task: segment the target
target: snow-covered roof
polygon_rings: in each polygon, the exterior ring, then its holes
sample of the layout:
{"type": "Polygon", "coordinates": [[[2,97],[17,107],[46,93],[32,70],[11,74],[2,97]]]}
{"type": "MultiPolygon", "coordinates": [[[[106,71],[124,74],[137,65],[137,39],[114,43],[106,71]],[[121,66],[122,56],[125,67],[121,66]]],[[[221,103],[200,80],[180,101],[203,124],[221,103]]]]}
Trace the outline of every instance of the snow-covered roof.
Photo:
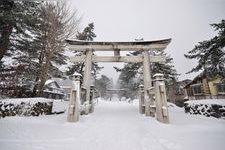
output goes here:
{"type": "Polygon", "coordinates": [[[45,82],[45,85],[47,85],[53,82],[55,82],[55,80],[49,79],[45,82]]]}
{"type": "Polygon", "coordinates": [[[82,76],[80,73],[76,72],[72,75],[77,76],[82,76]]]}
{"type": "Polygon", "coordinates": [[[52,78],[52,80],[54,80],[58,83],[60,87],[72,87],[73,85],[73,81],[68,78],[64,79],[60,78],[52,78]]]}
{"type": "Polygon", "coordinates": [[[163,77],[164,75],[165,74],[157,73],[152,76],[154,77],[159,76],[163,77]]]}

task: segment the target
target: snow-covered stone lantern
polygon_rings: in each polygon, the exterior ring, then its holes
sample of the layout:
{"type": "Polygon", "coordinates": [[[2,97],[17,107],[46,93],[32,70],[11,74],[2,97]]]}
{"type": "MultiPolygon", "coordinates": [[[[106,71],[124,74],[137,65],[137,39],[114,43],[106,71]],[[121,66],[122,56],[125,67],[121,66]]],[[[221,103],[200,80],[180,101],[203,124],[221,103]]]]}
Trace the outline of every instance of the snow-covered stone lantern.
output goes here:
{"type": "Polygon", "coordinates": [[[76,81],[81,81],[81,77],[83,76],[79,73],[75,72],[72,76],[73,80],[76,81]]]}
{"type": "Polygon", "coordinates": [[[139,112],[140,114],[144,114],[145,112],[144,98],[144,85],[142,84],[140,84],[138,88],[139,88],[139,112]]]}
{"type": "Polygon", "coordinates": [[[94,111],[94,102],[95,90],[95,86],[92,84],[90,87],[90,113],[93,113],[94,111]]]}
{"type": "Polygon", "coordinates": [[[79,114],[80,98],[80,84],[81,74],[80,74],[76,72],[72,75],[71,79],[72,78],[73,85],[71,90],[71,94],[69,102],[68,116],[67,121],[70,122],[75,122],[79,120],[79,114]]]}
{"type": "Polygon", "coordinates": [[[156,116],[157,120],[163,123],[169,123],[169,117],[167,105],[166,91],[165,88],[164,75],[158,73],[153,76],[154,80],[155,84],[154,82],[155,88],[154,86],[155,90],[155,94],[156,110],[156,116]]]}
{"type": "Polygon", "coordinates": [[[94,101],[95,87],[95,80],[94,76],[95,74],[93,70],[91,73],[91,78],[90,93],[90,101],[89,112],[92,113],[94,112],[94,101]]]}

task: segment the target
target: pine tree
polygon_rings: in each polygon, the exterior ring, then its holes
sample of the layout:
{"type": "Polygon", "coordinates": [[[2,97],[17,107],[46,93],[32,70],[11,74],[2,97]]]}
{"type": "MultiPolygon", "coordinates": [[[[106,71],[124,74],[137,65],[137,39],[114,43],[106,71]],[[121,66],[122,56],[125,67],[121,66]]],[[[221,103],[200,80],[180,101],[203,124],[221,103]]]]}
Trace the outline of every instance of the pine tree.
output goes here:
{"type": "Polygon", "coordinates": [[[27,63],[30,63],[23,56],[28,57],[29,49],[30,42],[32,41],[32,31],[35,25],[37,18],[36,13],[37,15],[38,7],[42,2],[16,1],[1,1],[0,4],[0,82],[2,83],[0,89],[1,93],[8,97],[20,97],[27,93],[27,88],[23,83],[25,78],[23,74],[27,69],[27,63]],[[6,63],[11,61],[13,63],[6,63]],[[1,59],[4,57],[6,59],[1,59]],[[4,66],[4,61],[6,64],[4,66]]]}
{"type": "Polygon", "coordinates": [[[66,39],[73,36],[77,33],[78,26],[80,19],[76,17],[76,12],[72,13],[67,7],[66,2],[36,2],[16,1],[12,1],[6,2],[4,1],[0,3],[2,13],[0,13],[1,21],[0,28],[0,35],[1,44],[0,42],[1,52],[4,51],[4,55],[11,52],[11,57],[16,65],[7,67],[2,64],[0,69],[9,70],[8,76],[13,68],[18,71],[17,67],[20,68],[20,73],[15,73],[17,80],[14,80],[18,83],[15,85],[27,85],[31,90],[33,87],[33,96],[36,96],[38,89],[38,95],[42,92],[45,82],[49,77],[54,76],[59,76],[63,73],[59,70],[59,66],[64,63],[65,63],[66,57],[64,54],[64,49],[66,45],[65,40],[66,39]],[[9,25],[12,32],[6,36],[4,32],[9,25]],[[6,51],[3,50],[5,47],[6,51]]]}
{"type": "MultiPolygon", "coordinates": [[[[131,93],[127,93],[127,97],[134,98],[135,95],[137,95],[137,90],[138,86],[140,83],[140,79],[137,79],[143,74],[142,69],[143,63],[126,63],[122,69],[115,67],[113,68],[115,68],[117,72],[121,72],[118,80],[117,83],[120,88],[124,88],[128,90],[126,91],[131,91],[131,93]]],[[[176,70],[172,64],[172,62],[173,58],[172,58],[168,55],[167,54],[165,64],[159,63],[151,63],[150,66],[151,74],[152,76],[157,73],[161,73],[164,74],[166,85],[168,85],[168,83],[176,80],[178,75],[179,75],[176,70]]],[[[141,52],[133,52],[127,55],[131,56],[136,56],[141,54],[141,52]]],[[[165,55],[164,52],[161,52],[161,55],[165,55]]]]}
{"type": "Polygon", "coordinates": [[[223,20],[219,23],[215,24],[211,24],[211,25],[214,29],[214,30],[218,32],[218,35],[208,40],[202,41],[204,42],[199,42],[195,47],[186,54],[184,56],[189,59],[196,59],[199,61],[198,62],[197,66],[196,66],[187,73],[202,71],[204,76],[208,77],[212,77],[216,75],[218,75],[222,77],[224,80],[225,76],[225,48],[224,50],[225,44],[225,20],[223,20]]]}
{"type": "Polygon", "coordinates": [[[86,26],[82,32],[78,32],[78,34],[76,36],[77,39],[80,40],[89,41],[93,41],[96,36],[96,34],[94,32],[94,23],[89,23],[87,27],[86,26]]]}
{"type": "Polygon", "coordinates": [[[17,1],[0,1],[0,61],[1,63],[3,57],[6,56],[10,56],[8,55],[14,54],[19,51],[24,51],[24,49],[20,49],[21,44],[22,45],[28,45],[29,41],[27,39],[32,37],[29,33],[31,29],[34,25],[33,23],[36,18],[36,12],[37,8],[40,3],[40,2],[17,1]]]}
{"type": "MultiPolygon", "coordinates": [[[[89,41],[93,41],[96,36],[96,34],[94,32],[94,23],[89,23],[87,27],[86,26],[82,32],[78,32],[78,34],[76,36],[77,39],[80,40],[89,41]]],[[[77,62],[73,64],[66,73],[67,75],[71,75],[75,72],[77,72],[83,75],[84,73],[84,68],[85,66],[83,62],[77,62]]],[[[92,63],[92,70],[94,71],[94,75],[95,77],[98,73],[103,67],[98,67],[100,66],[96,63],[92,63]]],[[[83,52],[77,52],[76,56],[79,56],[83,55],[83,52]]]]}
{"type": "Polygon", "coordinates": [[[108,96],[106,91],[108,90],[106,89],[110,89],[114,86],[113,85],[112,79],[111,79],[104,75],[100,75],[102,76],[98,79],[96,79],[96,85],[95,83],[96,88],[100,93],[102,97],[107,98],[107,96],[108,96]]]}

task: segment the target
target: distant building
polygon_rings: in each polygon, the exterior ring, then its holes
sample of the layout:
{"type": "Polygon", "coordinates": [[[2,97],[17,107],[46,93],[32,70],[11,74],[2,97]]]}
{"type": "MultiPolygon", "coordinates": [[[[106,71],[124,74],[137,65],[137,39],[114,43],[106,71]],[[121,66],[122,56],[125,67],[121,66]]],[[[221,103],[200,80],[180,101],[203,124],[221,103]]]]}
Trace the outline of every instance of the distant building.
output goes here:
{"type": "Polygon", "coordinates": [[[189,101],[190,100],[207,99],[216,99],[225,98],[225,82],[224,84],[219,76],[215,76],[214,78],[205,78],[207,77],[201,74],[196,77],[189,83],[184,87],[187,91],[189,101]]]}
{"type": "Polygon", "coordinates": [[[51,78],[56,81],[57,81],[57,82],[62,89],[64,90],[65,94],[65,100],[69,100],[70,99],[71,89],[74,87],[73,82],[72,80],[68,78],[64,79],[60,78],[51,78]]]}
{"type": "Polygon", "coordinates": [[[65,99],[66,93],[65,95],[65,91],[61,88],[57,82],[57,81],[50,79],[51,80],[47,80],[44,87],[43,93],[43,97],[47,98],[56,99],[65,99]]]}
{"type": "Polygon", "coordinates": [[[183,106],[183,103],[188,100],[188,97],[186,89],[184,89],[184,86],[190,82],[192,81],[188,79],[185,80],[176,82],[174,82],[170,83],[167,89],[167,97],[168,101],[173,103],[179,106],[183,106]]]}

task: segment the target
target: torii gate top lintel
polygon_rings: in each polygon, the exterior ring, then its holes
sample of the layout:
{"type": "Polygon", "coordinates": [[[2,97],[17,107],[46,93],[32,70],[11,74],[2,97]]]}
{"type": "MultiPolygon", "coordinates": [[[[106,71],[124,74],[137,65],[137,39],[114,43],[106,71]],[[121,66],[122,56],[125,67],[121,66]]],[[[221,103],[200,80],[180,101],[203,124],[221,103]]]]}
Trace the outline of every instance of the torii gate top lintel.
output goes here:
{"type": "Polygon", "coordinates": [[[72,40],[66,40],[70,45],[70,49],[73,50],[80,51],[84,51],[88,49],[92,49],[98,51],[110,51],[114,50],[129,51],[149,50],[164,50],[171,41],[171,39],[162,39],[164,40],[146,41],[142,41],[124,42],[100,42],[90,41],[72,40]]]}

